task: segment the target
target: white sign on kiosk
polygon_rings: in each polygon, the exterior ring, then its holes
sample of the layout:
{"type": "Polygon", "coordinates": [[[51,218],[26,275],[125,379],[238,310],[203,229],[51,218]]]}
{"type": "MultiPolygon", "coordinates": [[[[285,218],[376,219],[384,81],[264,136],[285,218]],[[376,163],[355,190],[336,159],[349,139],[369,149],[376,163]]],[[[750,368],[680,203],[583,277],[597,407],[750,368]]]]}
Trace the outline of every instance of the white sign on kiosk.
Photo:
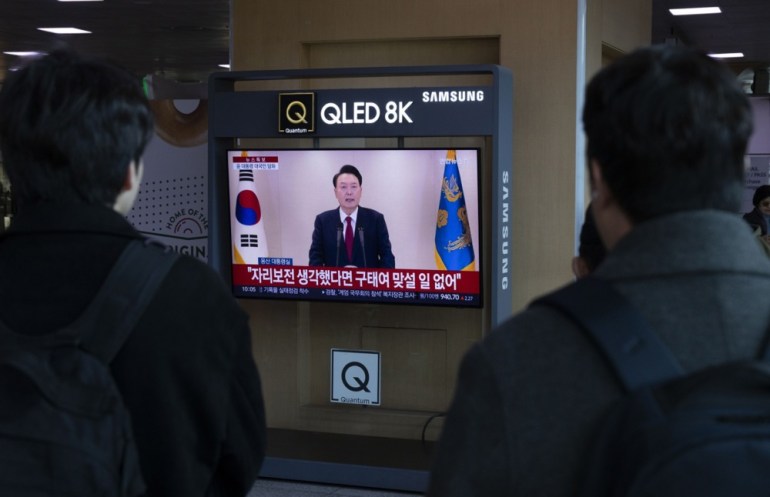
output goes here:
{"type": "Polygon", "coordinates": [[[331,349],[331,402],[339,403],[380,406],[380,353],[371,351],[331,349]]]}

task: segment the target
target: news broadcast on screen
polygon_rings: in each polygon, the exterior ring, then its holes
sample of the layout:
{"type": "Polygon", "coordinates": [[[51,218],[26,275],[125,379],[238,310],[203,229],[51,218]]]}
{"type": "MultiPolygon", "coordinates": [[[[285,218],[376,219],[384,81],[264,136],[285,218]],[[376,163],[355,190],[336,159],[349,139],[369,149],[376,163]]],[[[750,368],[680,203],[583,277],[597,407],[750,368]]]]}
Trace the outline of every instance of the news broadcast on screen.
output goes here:
{"type": "Polygon", "coordinates": [[[233,293],[238,297],[323,301],[421,304],[443,306],[481,307],[482,301],[480,213],[479,149],[414,149],[307,149],[273,150],[240,149],[227,151],[233,293]]]}

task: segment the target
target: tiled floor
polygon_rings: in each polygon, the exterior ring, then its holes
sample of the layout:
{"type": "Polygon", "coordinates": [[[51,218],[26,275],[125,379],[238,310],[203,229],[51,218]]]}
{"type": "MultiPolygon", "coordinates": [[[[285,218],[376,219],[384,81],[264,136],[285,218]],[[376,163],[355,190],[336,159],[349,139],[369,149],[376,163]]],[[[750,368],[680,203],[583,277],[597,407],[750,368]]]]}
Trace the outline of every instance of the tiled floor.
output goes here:
{"type": "Polygon", "coordinates": [[[413,493],[378,490],[317,484],[268,479],[259,479],[250,492],[247,497],[327,497],[331,496],[336,497],[409,497],[421,495],[413,493]]]}

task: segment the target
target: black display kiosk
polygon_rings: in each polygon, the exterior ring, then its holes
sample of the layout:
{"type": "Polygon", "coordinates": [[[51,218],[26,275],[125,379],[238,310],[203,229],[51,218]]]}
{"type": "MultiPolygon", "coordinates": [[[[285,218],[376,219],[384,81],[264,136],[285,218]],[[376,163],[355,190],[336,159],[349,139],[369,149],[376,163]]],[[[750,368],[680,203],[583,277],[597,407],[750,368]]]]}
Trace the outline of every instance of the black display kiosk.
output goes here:
{"type": "MultiPolygon", "coordinates": [[[[495,65],[460,65],[452,66],[311,69],[225,72],[212,74],[209,80],[209,191],[209,262],[229,285],[232,280],[232,256],[228,194],[228,151],[240,147],[240,140],[267,139],[275,148],[295,148],[297,140],[302,140],[302,147],[324,148],[327,141],[346,138],[385,139],[386,147],[403,148],[406,141],[426,139],[439,144],[442,138],[475,137],[482,140],[484,208],[484,301],[481,310],[488,330],[512,314],[511,222],[513,107],[512,75],[508,69],[495,65]]],[[[262,476],[424,492],[427,479],[427,469],[409,469],[336,460],[321,461],[274,456],[268,453],[262,476]]]]}

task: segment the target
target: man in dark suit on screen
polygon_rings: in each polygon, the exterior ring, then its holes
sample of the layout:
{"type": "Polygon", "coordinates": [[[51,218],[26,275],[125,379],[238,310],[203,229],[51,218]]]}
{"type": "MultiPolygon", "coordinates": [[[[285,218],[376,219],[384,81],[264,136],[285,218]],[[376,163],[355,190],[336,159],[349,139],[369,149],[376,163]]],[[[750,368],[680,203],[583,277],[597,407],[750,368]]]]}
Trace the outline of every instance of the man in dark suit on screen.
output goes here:
{"type": "Polygon", "coordinates": [[[309,265],[313,266],[395,268],[395,261],[384,216],[375,210],[359,206],[362,190],[362,177],[357,168],[351,165],[344,165],[333,178],[334,192],[340,207],[324,212],[316,216],[309,255],[309,265]]]}

